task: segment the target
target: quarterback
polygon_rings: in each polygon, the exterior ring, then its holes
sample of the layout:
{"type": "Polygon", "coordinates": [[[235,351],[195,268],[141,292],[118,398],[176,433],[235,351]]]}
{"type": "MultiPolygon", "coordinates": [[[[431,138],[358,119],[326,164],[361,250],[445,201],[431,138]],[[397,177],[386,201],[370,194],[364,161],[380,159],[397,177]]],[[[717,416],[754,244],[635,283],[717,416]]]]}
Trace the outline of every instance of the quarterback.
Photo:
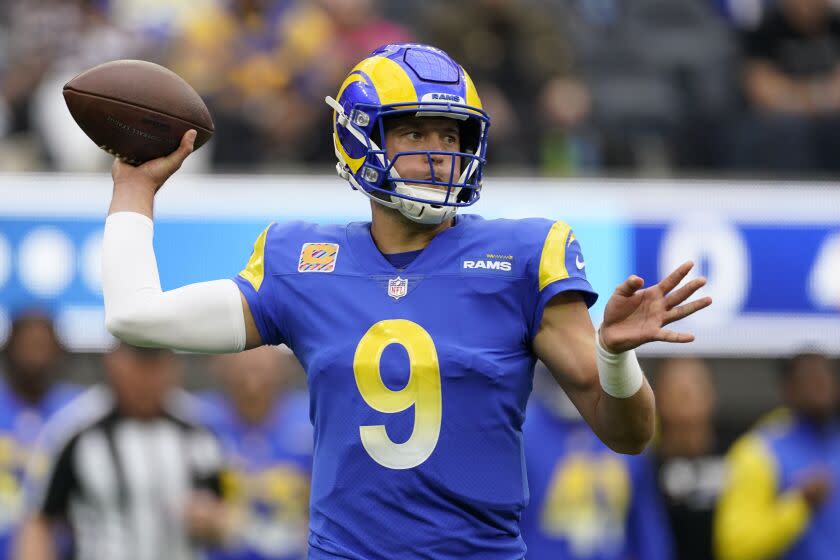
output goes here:
{"type": "Polygon", "coordinates": [[[314,438],[309,540],[310,559],[522,559],[526,551],[517,526],[528,497],[521,428],[536,359],[542,360],[602,441],[617,452],[639,453],[653,434],[655,402],[632,349],[650,341],[691,342],[693,336],[664,327],[711,304],[709,297],[687,301],[704,283],[702,277],[678,286],[692,268],[689,262],[647,289],[636,275],[618,286],[607,303],[599,333],[595,333],[587,308],[597,297],[587,279],[581,245],[566,222],[540,219],[490,220],[456,211],[479,200],[490,120],[466,71],[442,51],[426,45],[400,44],[378,48],[351,71],[330,104],[338,174],[371,200],[371,222],[329,226],[300,222],[270,224],[257,239],[250,260],[235,279],[198,283],[162,293],[152,243],[154,194],[192,151],[193,131],[186,133],[177,151],[136,168],[115,161],[113,198],[106,224],[103,252],[103,284],[107,326],[114,335],[131,343],[202,352],[232,352],[267,344],[287,343],[307,370],[314,438]]]}

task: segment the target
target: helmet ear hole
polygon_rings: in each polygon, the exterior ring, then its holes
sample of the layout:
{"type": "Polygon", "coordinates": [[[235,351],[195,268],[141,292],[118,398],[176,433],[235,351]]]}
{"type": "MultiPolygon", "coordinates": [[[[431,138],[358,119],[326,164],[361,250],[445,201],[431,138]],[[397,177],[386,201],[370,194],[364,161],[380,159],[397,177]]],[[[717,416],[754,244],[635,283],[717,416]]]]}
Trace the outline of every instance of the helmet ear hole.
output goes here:
{"type": "Polygon", "coordinates": [[[481,133],[481,123],[472,117],[466,120],[459,122],[459,127],[461,138],[461,150],[472,154],[476,154],[478,150],[481,133]]]}
{"type": "Polygon", "coordinates": [[[385,150],[385,142],[387,134],[395,125],[395,121],[401,115],[393,115],[383,114],[374,122],[370,136],[372,141],[376,143],[381,149],[385,150]]]}
{"type": "Polygon", "coordinates": [[[382,135],[380,132],[379,127],[374,126],[373,130],[370,135],[371,141],[384,150],[383,144],[383,140],[382,135]]]}

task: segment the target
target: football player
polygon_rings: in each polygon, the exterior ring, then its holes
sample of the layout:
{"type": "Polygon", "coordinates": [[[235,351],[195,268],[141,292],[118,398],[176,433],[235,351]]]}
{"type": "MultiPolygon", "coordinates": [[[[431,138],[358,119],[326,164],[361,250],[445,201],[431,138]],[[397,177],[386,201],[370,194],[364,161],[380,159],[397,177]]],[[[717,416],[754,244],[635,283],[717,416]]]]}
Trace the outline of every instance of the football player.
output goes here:
{"type": "Polygon", "coordinates": [[[229,536],[223,547],[208,554],[208,560],[299,560],[305,556],[307,534],[308,502],[311,467],[312,428],[308,416],[308,400],[305,393],[291,390],[292,379],[301,369],[290,350],[265,346],[246,352],[216,356],[212,365],[221,383],[222,390],[202,394],[201,409],[204,423],[219,438],[228,465],[222,475],[222,494],[234,512],[229,536]]]}
{"type": "Polygon", "coordinates": [[[530,499],[519,524],[528,550],[528,560],[670,560],[683,557],[673,555],[671,530],[661,494],[656,486],[656,476],[652,458],[647,452],[637,455],[621,455],[609,450],[591,431],[567,396],[539,363],[534,376],[534,391],[529,402],[523,431],[530,499]]]}
{"type": "Polygon", "coordinates": [[[338,174],[371,200],[371,222],[329,226],[300,222],[271,224],[257,239],[251,259],[238,277],[161,291],[152,243],[154,194],[191,152],[194,132],[187,132],[175,153],[135,168],[115,161],[113,198],[104,232],[103,281],[107,327],[117,336],[132,343],[206,352],[233,352],[262,345],[286,343],[307,370],[314,438],[309,545],[309,558],[442,558],[519,559],[526,553],[517,522],[527,499],[521,428],[536,358],[543,360],[597,435],[616,452],[639,453],[653,433],[654,399],[632,349],[649,341],[690,342],[693,335],[664,327],[711,304],[709,297],[685,303],[705,282],[701,277],[676,288],[693,265],[685,263],[658,284],[643,289],[643,279],[633,275],[614,290],[597,335],[586,308],[597,298],[587,279],[580,245],[566,222],[540,219],[488,220],[455,212],[478,201],[485,162],[489,118],[467,73],[444,52],[426,45],[398,44],[380,47],[353,69],[330,104],[338,174]]]}
{"type": "Polygon", "coordinates": [[[38,441],[45,423],[81,393],[80,389],[74,385],[63,382],[60,375],[66,355],[55,330],[52,318],[41,310],[27,309],[19,312],[13,319],[8,339],[0,355],[0,462],[0,560],[11,558],[12,543],[25,514],[26,476],[39,480],[45,476],[50,459],[38,441]]]}

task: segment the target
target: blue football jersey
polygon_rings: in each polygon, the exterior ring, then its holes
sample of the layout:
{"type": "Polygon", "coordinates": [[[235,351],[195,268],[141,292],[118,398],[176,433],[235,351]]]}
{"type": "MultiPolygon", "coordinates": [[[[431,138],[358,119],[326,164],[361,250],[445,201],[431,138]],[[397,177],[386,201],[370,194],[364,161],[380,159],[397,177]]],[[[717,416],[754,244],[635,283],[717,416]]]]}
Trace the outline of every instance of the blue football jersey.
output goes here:
{"type": "Polygon", "coordinates": [[[454,226],[439,233],[414,261],[396,270],[375,246],[368,222],[331,227],[299,222],[270,225],[258,239],[247,267],[235,280],[246,297],[264,343],[288,343],[307,371],[314,431],[314,457],[310,515],[309,558],[378,559],[408,558],[521,559],[525,551],[517,523],[528,498],[521,430],[535,362],[531,347],[546,304],[554,295],[571,289],[582,293],[590,306],[597,297],[585,276],[585,264],[578,242],[567,224],[540,219],[487,220],[475,215],[460,215],[454,226]]]}
{"type": "Polygon", "coordinates": [[[29,403],[19,398],[4,381],[0,381],[0,560],[11,558],[11,545],[14,534],[24,515],[26,499],[24,490],[26,477],[44,475],[47,465],[47,458],[42,456],[38,440],[45,422],[56,412],[79,394],[80,390],[74,386],[63,384],[55,385],[39,403],[29,403]]]}
{"type": "Polygon", "coordinates": [[[308,396],[296,393],[285,395],[277,401],[265,421],[258,425],[247,424],[237,413],[230,401],[221,394],[212,393],[202,396],[202,421],[216,436],[222,445],[226,466],[222,475],[222,492],[225,499],[235,509],[240,520],[235,538],[224,550],[211,551],[209,557],[214,560],[300,560],[305,557],[308,501],[311,471],[312,431],[308,413],[308,396]]]}
{"type": "Polygon", "coordinates": [[[529,560],[670,560],[673,554],[670,528],[662,498],[657,488],[653,462],[648,455],[628,456],[615,453],[602,443],[582,418],[568,419],[555,414],[539,398],[532,398],[528,408],[524,431],[528,479],[532,498],[522,517],[521,530],[527,546],[529,560]]]}

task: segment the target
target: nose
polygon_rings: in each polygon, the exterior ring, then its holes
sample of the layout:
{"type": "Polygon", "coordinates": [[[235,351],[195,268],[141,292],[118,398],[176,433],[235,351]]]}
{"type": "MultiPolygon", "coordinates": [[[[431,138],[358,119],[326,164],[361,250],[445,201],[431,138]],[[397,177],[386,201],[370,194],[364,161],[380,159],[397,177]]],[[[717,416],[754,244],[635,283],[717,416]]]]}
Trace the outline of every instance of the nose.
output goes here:
{"type": "MultiPolygon", "coordinates": [[[[427,149],[431,151],[435,151],[440,152],[447,151],[442,137],[438,134],[434,134],[430,136],[429,141],[427,149]]],[[[434,161],[439,162],[443,160],[444,156],[438,153],[432,155],[434,161]]]]}

